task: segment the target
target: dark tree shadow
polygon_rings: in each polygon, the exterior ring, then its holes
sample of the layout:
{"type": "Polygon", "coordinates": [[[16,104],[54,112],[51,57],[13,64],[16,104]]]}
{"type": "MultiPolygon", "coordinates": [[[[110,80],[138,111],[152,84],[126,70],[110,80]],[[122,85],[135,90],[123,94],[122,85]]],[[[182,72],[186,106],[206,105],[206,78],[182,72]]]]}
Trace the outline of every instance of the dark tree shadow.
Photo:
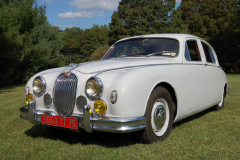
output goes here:
{"type": "MultiPolygon", "coordinates": [[[[65,130],[54,128],[45,127],[40,124],[35,125],[26,131],[25,132],[26,135],[35,138],[42,137],[46,139],[57,140],[59,140],[65,142],[69,144],[76,144],[81,143],[79,144],[87,145],[92,144],[102,146],[109,148],[115,148],[123,146],[134,145],[132,144],[142,143],[140,140],[140,132],[126,133],[110,133],[106,132],[94,131],[92,133],[88,133],[83,130],[82,130],[78,133],[72,132],[68,130],[65,130]]],[[[210,108],[210,109],[204,111],[185,119],[174,124],[173,123],[173,128],[175,128],[181,125],[197,119],[202,117],[207,114],[213,111],[214,110],[210,108]]]]}

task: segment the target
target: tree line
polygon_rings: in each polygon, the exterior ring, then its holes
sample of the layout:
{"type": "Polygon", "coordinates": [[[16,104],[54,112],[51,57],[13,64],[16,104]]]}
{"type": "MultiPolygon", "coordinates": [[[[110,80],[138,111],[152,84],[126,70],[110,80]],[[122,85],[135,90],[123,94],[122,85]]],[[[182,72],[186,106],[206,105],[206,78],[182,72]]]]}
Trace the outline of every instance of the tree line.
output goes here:
{"type": "Polygon", "coordinates": [[[1,61],[0,66],[0,85],[12,83],[22,83],[27,81],[31,76],[40,71],[50,68],[65,66],[70,63],[79,63],[88,61],[101,59],[103,55],[113,43],[122,38],[138,35],[161,33],[189,33],[200,37],[210,42],[216,51],[219,59],[220,64],[226,72],[232,72],[236,73],[240,72],[240,18],[240,13],[239,9],[240,3],[238,0],[183,0],[178,8],[174,8],[176,4],[175,0],[123,0],[119,2],[118,10],[113,13],[110,24],[101,26],[95,25],[91,28],[84,30],[78,27],[67,28],[63,31],[57,27],[49,24],[46,15],[46,6],[37,6],[36,0],[0,0],[0,57],[1,61]]]}

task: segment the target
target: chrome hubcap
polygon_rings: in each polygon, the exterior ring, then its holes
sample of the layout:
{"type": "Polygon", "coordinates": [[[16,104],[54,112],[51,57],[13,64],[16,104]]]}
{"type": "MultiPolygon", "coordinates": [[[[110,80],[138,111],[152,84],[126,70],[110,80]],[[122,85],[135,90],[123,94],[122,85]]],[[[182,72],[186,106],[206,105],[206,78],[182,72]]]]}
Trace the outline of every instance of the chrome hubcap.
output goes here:
{"type": "Polygon", "coordinates": [[[166,113],[165,109],[163,105],[158,105],[155,110],[154,113],[153,117],[156,129],[156,130],[160,130],[164,125],[166,120],[166,113]]]}
{"type": "Polygon", "coordinates": [[[169,115],[170,115],[169,111],[169,107],[167,101],[163,98],[158,98],[153,105],[152,111],[151,114],[151,125],[154,133],[158,136],[162,136],[166,131],[168,127],[169,121],[169,115]]]}

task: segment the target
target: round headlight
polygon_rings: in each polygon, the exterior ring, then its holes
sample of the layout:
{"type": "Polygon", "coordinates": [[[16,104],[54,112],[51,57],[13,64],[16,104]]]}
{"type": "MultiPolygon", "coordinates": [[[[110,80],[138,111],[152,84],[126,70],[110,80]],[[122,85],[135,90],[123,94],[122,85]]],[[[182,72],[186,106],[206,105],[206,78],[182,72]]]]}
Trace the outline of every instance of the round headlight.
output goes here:
{"type": "Polygon", "coordinates": [[[40,77],[36,77],[33,82],[33,89],[34,93],[38,96],[40,96],[45,92],[46,88],[46,82],[43,78],[39,76],[40,77]]]}
{"type": "Polygon", "coordinates": [[[100,98],[102,94],[103,90],[103,85],[100,79],[96,77],[93,77],[89,79],[86,84],[85,88],[85,92],[87,96],[90,100],[94,100],[100,98]]]}

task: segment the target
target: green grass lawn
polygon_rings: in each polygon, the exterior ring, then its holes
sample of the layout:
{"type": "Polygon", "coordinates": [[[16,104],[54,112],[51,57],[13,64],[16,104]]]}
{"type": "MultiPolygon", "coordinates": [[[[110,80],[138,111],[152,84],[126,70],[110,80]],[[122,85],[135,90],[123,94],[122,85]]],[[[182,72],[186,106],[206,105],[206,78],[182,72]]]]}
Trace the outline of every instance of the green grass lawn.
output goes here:
{"type": "Polygon", "coordinates": [[[229,86],[231,89],[231,93],[225,100],[225,106],[223,110],[218,111],[208,110],[174,124],[171,134],[165,141],[152,144],[142,144],[136,139],[134,133],[126,134],[120,134],[100,132],[96,131],[90,134],[84,132],[78,133],[73,133],[69,131],[61,130],[50,131],[39,124],[35,126],[26,120],[19,118],[20,113],[19,109],[25,105],[24,94],[24,86],[10,86],[0,89],[0,159],[240,159],[240,75],[228,75],[229,86]]]}

